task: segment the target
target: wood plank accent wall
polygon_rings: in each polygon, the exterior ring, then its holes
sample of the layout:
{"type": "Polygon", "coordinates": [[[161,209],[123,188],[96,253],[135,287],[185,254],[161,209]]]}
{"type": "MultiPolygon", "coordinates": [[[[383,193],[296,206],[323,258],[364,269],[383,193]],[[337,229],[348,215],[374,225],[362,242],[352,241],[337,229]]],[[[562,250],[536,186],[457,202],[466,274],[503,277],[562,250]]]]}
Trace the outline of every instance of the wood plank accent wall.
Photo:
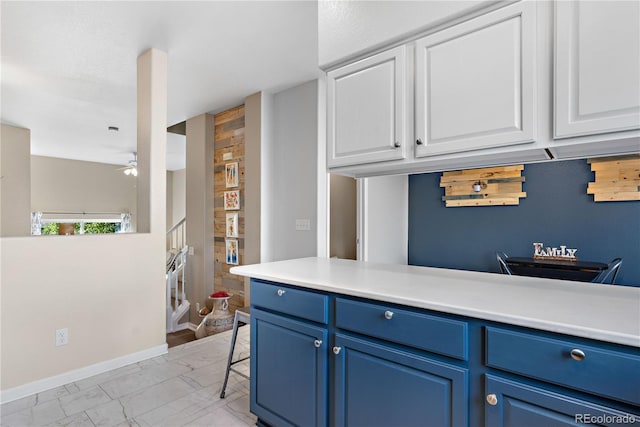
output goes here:
{"type": "Polygon", "coordinates": [[[234,296],[229,300],[231,311],[244,306],[244,278],[230,273],[229,269],[234,266],[226,263],[226,213],[238,212],[238,264],[242,265],[244,258],[244,212],[245,182],[244,178],[245,166],[245,145],[244,141],[245,121],[245,107],[241,105],[214,116],[215,125],[214,148],[214,265],[214,292],[225,291],[234,296]],[[240,190],[240,210],[225,211],[223,202],[224,192],[230,190],[240,190]],[[226,188],[225,173],[225,164],[238,162],[238,169],[239,187],[226,188]]]}
{"type": "Polygon", "coordinates": [[[519,198],[526,197],[526,193],[522,191],[522,183],[526,178],[520,174],[524,169],[524,165],[514,165],[510,166],[452,171],[444,172],[440,181],[440,187],[445,187],[445,194],[442,198],[446,207],[481,206],[515,205],[519,205],[519,198]],[[480,185],[480,191],[474,191],[474,184],[480,185]]]}
{"type": "Polygon", "coordinates": [[[587,194],[593,194],[595,202],[618,201],[636,201],[640,200],[640,155],[623,156],[598,158],[587,159],[595,176],[595,182],[589,182],[587,190],[587,194]]]}

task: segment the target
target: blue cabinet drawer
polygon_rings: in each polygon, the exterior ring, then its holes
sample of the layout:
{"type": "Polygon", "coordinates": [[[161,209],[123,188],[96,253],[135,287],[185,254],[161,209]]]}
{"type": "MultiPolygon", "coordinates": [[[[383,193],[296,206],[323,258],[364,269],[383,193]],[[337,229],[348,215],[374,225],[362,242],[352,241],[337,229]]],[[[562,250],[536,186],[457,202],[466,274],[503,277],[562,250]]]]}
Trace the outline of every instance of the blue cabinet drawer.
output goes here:
{"type": "Polygon", "coordinates": [[[486,362],[487,366],[542,380],[578,390],[631,403],[636,405],[640,404],[640,354],[636,351],[624,352],[575,343],[568,340],[556,339],[491,327],[486,328],[486,362]]]}
{"type": "Polygon", "coordinates": [[[336,327],[393,342],[463,360],[468,360],[468,326],[466,322],[433,316],[379,304],[354,301],[337,297],[336,302],[336,327]]]}
{"type": "Polygon", "coordinates": [[[275,283],[264,282],[260,280],[251,279],[251,305],[264,308],[286,314],[324,324],[328,324],[328,296],[308,291],[291,288],[275,283]]]}

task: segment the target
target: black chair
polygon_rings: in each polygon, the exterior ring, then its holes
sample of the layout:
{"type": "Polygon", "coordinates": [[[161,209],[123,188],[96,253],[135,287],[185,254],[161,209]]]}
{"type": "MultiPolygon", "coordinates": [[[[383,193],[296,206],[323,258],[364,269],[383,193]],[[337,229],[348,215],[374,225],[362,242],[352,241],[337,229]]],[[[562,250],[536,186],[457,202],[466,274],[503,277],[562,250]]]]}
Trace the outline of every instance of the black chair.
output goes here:
{"type": "Polygon", "coordinates": [[[222,400],[225,396],[226,388],[230,372],[232,371],[241,376],[249,380],[249,377],[243,373],[233,368],[233,365],[249,359],[250,356],[244,357],[237,360],[233,361],[233,357],[236,339],[239,327],[250,323],[250,307],[236,308],[231,340],[225,377],[220,396],[222,400]]]}
{"type": "Polygon", "coordinates": [[[622,258],[616,258],[608,263],[608,267],[604,270],[592,281],[593,283],[608,284],[615,285],[615,281],[623,261],[622,258]]]}
{"type": "Polygon", "coordinates": [[[503,274],[512,275],[512,273],[510,269],[507,264],[506,260],[508,259],[508,255],[506,253],[502,252],[496,252],[496,257],[499,265],[500,271],[503,274]]]}

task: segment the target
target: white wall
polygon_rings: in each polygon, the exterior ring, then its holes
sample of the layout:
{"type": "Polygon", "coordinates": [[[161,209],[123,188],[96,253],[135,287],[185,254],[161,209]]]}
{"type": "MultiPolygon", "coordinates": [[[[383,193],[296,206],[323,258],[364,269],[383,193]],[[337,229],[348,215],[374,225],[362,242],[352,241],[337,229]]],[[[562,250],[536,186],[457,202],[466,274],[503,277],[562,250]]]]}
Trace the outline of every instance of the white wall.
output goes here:
{"type": "MultiPolygon", "coordinates": [[[[272,141],[263,143],[262,208],[263,220],[261,226],[262,233],[261,256],[263,262],[303,257],[316,255],[317,200],[316,195],[317,169],[317,83],[315,80],[290,89],[274,94],[272,106],[272,141]],[[311,231],[295,231],[296,219],[310,219],[311,231]]],[[[263,122],[268,121],[263,112],[263,122]]]]}
{"type": "Polygon", "coordinates": [[[30,236],[30,203],[30,130],[6,125],[2,125],[0,132],[0,188],[0,236],[30,236]]]}
{"type": "Polygon", "coordinates": [[[361,251],[359,259],[370,262],[401,264],[408,264],[408,176],[403,175],[366,178],[361,178],[359,189],[361,200],[362,212],[359,232],[361,244],[361,251]]]}
{"type": "Polygon", "coordinates": [[[116,165],[39,156],[31,156],[31,211],[79,212],[111,212],[115,213],[124,212],[132,213],[133,224],[135,225],[136,193],[136,177],[124,175],[120,167],[116,165]]]}
{"type": "Polygon", "coordinates": [[[318,2],[319,34],[319,63],[322,68],[348,58],[382,46],[428,28],[434,27],[464,14],[497,2],[476,0],[470,1],[431,0],[415,1],[356,1],[329,0],[318,2]]]}
{"type": "Polygon", "coordinates": [[[172,202],[170,206],[171,215],[168,219],[167,228],[169,228],[185,217],[186,213],[186,169],[182,169],[169,172],[170,179],[167,184],[170,185],[170,191],[168,188],[168,193],[171,192],[172,202]]]}
{"type": "Polygon", "coordinates": [[[3,392],[12,388],[101,362],[165,344],[165,300],[163,260],[153,255],[158,245],[163,250],[164,239],[150,234],[120,234],[115,235],[38,236],[2,239],[1,276],[2,295],[0,316],[2,348],[1,373],[1,388],[3,392]],[[69,344],[62,347],[54,347],[55,329],[69,327],[69,344]]]}

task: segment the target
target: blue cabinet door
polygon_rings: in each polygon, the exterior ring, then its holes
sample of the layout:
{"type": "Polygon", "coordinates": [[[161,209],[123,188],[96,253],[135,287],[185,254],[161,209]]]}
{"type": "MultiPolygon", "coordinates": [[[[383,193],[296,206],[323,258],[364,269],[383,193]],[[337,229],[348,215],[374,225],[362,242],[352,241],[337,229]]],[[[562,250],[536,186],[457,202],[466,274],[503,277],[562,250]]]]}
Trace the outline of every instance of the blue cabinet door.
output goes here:
{"type": "Polygon", "coordinates": [[[335,357],[334,410],[334,425],[353,427],[425,426],[434,427],[457,427],[468,426],[468,374],[466,369],[447,364],[388,346],[337,333],[332,351],[335,357]]]}
{"type": "Polygon", "coordinates": [[[251,315],[251,411],[262,420],[273,426],[325,426],[327,422],[327,329],[303,322],[290,319],[252,308],[251,315]]]}
{"type": "Polygon", "coordinates": [[[622,412],[608,407],[556,393],[536,387],[487,374],[485,385],[487,400],[485,404],[485,427],[492,427],[565,427],[579,425],[597,425],[601,426],[634,425],[640,425],[640,415],[622,412]]]}

